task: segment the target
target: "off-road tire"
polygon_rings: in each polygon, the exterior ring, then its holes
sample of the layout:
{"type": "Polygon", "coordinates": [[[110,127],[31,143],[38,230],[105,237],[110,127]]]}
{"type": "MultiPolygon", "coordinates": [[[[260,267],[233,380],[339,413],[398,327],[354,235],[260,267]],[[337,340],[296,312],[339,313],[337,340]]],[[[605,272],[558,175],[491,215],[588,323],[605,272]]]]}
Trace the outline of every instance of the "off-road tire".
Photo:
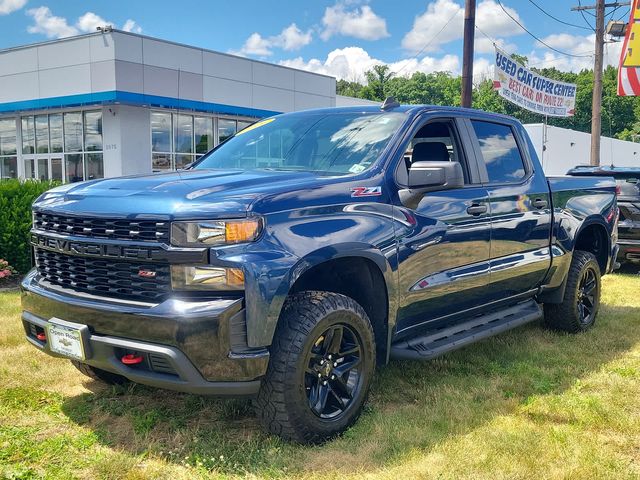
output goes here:
{"type": "Polygon", "coordinates": [[[306,291],[291,295],[285,302],[270,351],[270,360],[267,372],[258,395],[254,403],[258,417],[268,431],[287,440],[305,444],[322,442],[343,432],[357,420],[367,399],[371,381],[375,368],[376,355],[374,334],[369,318],[361,306],[353,299],[340,294],[317,291],[306,291]],[[319,357],[313,351],[324,346],[323,334],[333,327],[355,335],[360,341],[360,355],[358,389],[353,391],[352,398],[341,413],[334,418],[321,418],[311,407],[312,388],[319,394],[320,384],[309,386],[309,364],[319,357]]]}
{"type": "Polygon", "coordinates": [[[568,274],[566,287],[562,303],[558,304],[544,304],[545,324],[551,328],[572,333],[579,333],[592,327],[595,322],[600,305],[601,283],[600,267],[596,258],[591,252],[576,250],[573,254],[571,265],[568,274]],[[588,319],[582,318],[580,310],[581,294],[581,283],[589,270],[595,281],[594,299],[592,313],[588,319]]]}
{"type": "Polygon", "coordinates": [[[72,360],[71,363],[83,374],[92,379],[103,382],[110,385],[121,385],[130,381],[128,379],[120,375],[97,368],[84,363],[72,360]]]}

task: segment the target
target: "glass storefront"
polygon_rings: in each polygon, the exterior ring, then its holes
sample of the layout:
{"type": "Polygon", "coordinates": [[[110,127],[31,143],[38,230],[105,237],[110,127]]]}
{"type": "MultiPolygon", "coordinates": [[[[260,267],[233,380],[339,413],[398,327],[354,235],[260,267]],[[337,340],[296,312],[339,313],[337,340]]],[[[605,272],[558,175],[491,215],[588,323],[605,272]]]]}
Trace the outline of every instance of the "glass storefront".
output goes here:
{"type": "Polygon", "coordinates": [[[88,110],[21,117],[22,153],[24,178],[52,179],[67,182],[76,182],[104,177],[102,121],[102,110],[88,110]]]}
{"type": "Polygon", "coordinates": [[[152,167],[154,172],[167,171],[184,168],[214,147],[234,134],[253,122],[198,115],[193,115],[160,111],[151,111],[152,167]],[[214,133],[217,132],[217,144],[214,133]]]}
{"type": "Polygon", "coordinates": [[[4,118],[0,120],[0,179],[5,178],[17,178],[18,174],[17,169],[17,138],[16,118],[4,118]]]}

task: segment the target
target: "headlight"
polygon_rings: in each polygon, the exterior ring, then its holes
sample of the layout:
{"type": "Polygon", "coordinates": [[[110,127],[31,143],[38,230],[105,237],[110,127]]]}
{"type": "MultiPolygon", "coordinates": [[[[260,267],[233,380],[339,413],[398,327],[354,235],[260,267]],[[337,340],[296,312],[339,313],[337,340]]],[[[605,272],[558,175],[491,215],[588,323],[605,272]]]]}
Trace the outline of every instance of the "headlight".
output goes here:
{"type": "Polygon", "coordinates": [[[185,247],[195,247],[210,246],[242,243],[254,241],[260,233],[262,226],[260,219],[250,218],[251,219],[191,222],[172,222],[171,243],[176,246],[185,247]]]}
{"type": "Polygon", "coordinates": [[[204,265],[202,266],[188,266],[172,265],[171,270],[171,276],[172,288],[175,290],[207,290],[211,291],[218,290],[242,290],[244,287],[244,274],[241,269],[233,268],[216,267],[204,265]]]}

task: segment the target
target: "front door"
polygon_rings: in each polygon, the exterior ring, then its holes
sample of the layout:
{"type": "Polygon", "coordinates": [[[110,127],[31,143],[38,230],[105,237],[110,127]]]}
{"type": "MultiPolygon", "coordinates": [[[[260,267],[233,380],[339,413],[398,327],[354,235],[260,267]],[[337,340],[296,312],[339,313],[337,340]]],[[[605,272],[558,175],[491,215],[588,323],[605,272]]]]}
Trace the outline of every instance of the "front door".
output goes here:
{"type": "Polygon", "coordinates": [[[399,199],[397,208],[401,226],[398,230],[400,307],[398,314],[396,332],[401,335],[422,328],[455,322],[455,313],[484,304],[489,286],[490,230],[489,198],[486,188],[480,184],[474,158],[469,163],[467,154],[471,147],[463,148],[463,137],[459,134],[460,120],[450,119],[437,119],[420,126],[410,143],[396,174],[397,181],[401,186],[411,163],[417,161],[442,161],[461,162],[465,175],[465,185],[461,188],[426,193],[416,204],[404,205],[399,199]]]}
{"type": "Polygon", "coordinates": [[[61,154],[32,154],[32,155],[23,155],[24,169],[24,178],[27,178],[43,180],[52,180],[63,181],[64,177],[63,172],[63,160],[61,154]]]}

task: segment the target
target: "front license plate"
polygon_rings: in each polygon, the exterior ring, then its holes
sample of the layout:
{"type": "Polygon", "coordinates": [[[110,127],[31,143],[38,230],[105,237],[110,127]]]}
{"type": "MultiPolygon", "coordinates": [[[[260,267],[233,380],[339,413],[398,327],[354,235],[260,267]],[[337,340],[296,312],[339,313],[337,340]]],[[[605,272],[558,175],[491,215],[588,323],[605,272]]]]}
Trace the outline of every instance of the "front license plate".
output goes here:
{"type": "Polygon", "coordinates": [[[81,331],[78,329],[53,323],[49,323],[47,327],[47,340],[51,351],[74,359],[81,360],[85,360],[84,350],[82,340],[81,331]]]}

